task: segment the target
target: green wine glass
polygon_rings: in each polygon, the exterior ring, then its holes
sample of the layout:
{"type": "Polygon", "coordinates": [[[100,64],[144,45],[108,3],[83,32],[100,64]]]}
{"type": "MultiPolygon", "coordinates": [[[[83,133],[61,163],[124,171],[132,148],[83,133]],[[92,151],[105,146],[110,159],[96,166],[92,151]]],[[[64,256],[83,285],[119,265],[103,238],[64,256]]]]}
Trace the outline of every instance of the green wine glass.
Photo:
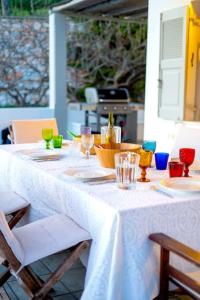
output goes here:
{"type": "Polygon", "coordinates": [[[42,136],[43,138],[46,142],[46,149],[50,149],[50,141],[52,140],[53,136],[53,129],[49,128],[46,128],[42,129],[42,136]]]}

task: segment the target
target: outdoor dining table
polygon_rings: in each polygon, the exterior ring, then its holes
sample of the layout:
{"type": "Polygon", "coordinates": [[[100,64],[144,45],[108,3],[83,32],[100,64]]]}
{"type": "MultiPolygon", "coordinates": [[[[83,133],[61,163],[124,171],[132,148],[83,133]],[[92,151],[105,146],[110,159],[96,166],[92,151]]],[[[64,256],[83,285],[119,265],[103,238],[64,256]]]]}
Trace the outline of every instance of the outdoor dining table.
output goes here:
{"type": "MultiPolygon", "coordinates": [[[[28,200],[32,205],[26,222],[59,212],[66,214],[90,233],[92,241],[88,260],[84,292],[81,299],[86,300],[151,300],[158,294],[159,274],[159,250],[148,238],[149,234],[157,232],[163,232],[200,251],[200,197],[170,197],[151,188],[161,178],[168,177],[168,171],[148,170],[148,175],[151,179],[151,183],[137,183],[136,189],[128,190],[119,189],[114,181],[103,184],[92,184],[78,180],[66,175],[65,172],[71,168],[81,167],[95,170],[99,166],[98,159],[94,156],[87,160],[81,154],[76,154],[64,148],[60,150],[61,159],[53,161],[33,161],[28,155],[24,155],[24,150],[40,149],[45,146],[41,144],[14,145],[0,146],[0,179],[1,185],[6,184],[13,190],[28,200]]],[[[184,271],[191,271],[190,266],[185,264],[174,257],[174,263],[182,267],[184,271]]]]}

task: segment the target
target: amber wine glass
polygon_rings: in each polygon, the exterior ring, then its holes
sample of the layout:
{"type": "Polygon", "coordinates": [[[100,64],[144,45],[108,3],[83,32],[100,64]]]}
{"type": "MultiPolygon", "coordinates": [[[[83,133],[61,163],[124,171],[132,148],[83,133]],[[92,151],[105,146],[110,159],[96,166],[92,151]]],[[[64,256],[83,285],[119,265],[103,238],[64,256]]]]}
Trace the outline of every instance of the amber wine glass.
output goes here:
{"type": "Polygon", "coordinates": [[[50,141],[52,140],[53,136],[53,129],[49,128],[43,128],[42,131],[42,136],[43,138],[46,142],[46,149],[50,149],[50,141]]]}
{"type": "Polygon", "coordinates": [[[151,164],[153,153],[152,151],[148,151],[141,149],[139,155],[140,153],[140,157],[139,166],[140,167],[142,171],[141,172],[141,177],[136,181],[143,182],[148,182],[151,180],[147,178],[146,177],[146,169],[151,166],[151,164]]]}

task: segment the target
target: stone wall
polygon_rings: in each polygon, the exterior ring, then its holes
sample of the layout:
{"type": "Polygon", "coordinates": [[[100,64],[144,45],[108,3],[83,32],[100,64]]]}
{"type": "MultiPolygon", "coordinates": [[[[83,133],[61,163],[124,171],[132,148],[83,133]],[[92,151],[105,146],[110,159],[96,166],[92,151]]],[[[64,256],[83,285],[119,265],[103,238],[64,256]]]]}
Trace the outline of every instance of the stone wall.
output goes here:
{"type": "Polygon", "coordinates": [[[0,107],[8,107],[47,106],[49,99],[49,76],[48,72],[49,66],[49,46],[48,42],[49,38],[49,27],[47,18],[0,18],[0,107]]]}

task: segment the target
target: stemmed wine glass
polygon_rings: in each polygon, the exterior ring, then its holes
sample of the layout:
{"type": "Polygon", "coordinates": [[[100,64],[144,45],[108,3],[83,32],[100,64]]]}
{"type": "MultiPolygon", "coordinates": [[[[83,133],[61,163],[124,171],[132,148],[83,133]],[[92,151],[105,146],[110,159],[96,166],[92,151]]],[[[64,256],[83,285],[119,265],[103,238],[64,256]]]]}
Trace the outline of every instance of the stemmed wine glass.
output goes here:
{"type": "Polygon", "coordinates": [[[151,164],[153,153],[152,151],[148,151],[141,149],[139,155],[140,153],[140,157],[139,166],[142,170],[141,173],[141,177],[136,181],[143,182],[148,182],[151,180],[146,178],[146,171],[147,167],[150,167],[151,165],[151,164]]]}
{"type": "Polygon", "coordinates": [[[46,142],[46,149],[50,149],[50,141],[52,140],[53,136],[53,129],[49,128],[46,128],[42,129],[42,136],[43,138],[46,142]]]}
{"type": "Polygon", "coordinates": [[[86,160],[87,159],[89,159],[90,155],[90,150],[92,147],[94,143],[94,135],[90,134],[85,133],[87,134],[82,134],[81,137],[81,144],[85,149],[86,160]]]}
{"type": "Polygon", "coordinates": [[[142,147],[144,150],[148,151],[152,151],[154,153],[156,149],[156,141],[152,140],[144,140],[142,147]]]}
{"type": "Polygon", "coordinates": [[[179,151],[179,157],[181,162],[184,163],[184,177],[189,177],[189,166],[193,163],[195,156],[195,149],[191,148],[181,148],[179,151]]]}
{"type": "MultiPolygon", "coordinates": [[[[144,149],[146,151],[151,151],[153,153],[152,156],[153,159],[153,155],[155,153],[156,147],[156,141],[154,140],[144,140],[143,144],[142,145],[142,149],[144,149]]],[[[151,165],[148,167],[152,167],[152,163],[153,165],[155,164],[151,162],[151,165]]]]}
{"type": "Polygon", "coordinates": [[[94,143],[94,137],[91,133],[91,127],[85,126],[81,126],[81,144],[83,148],[85,148],[86,159],[89,159],[90,155],[90,150],[92,147],[94,143]]]}

